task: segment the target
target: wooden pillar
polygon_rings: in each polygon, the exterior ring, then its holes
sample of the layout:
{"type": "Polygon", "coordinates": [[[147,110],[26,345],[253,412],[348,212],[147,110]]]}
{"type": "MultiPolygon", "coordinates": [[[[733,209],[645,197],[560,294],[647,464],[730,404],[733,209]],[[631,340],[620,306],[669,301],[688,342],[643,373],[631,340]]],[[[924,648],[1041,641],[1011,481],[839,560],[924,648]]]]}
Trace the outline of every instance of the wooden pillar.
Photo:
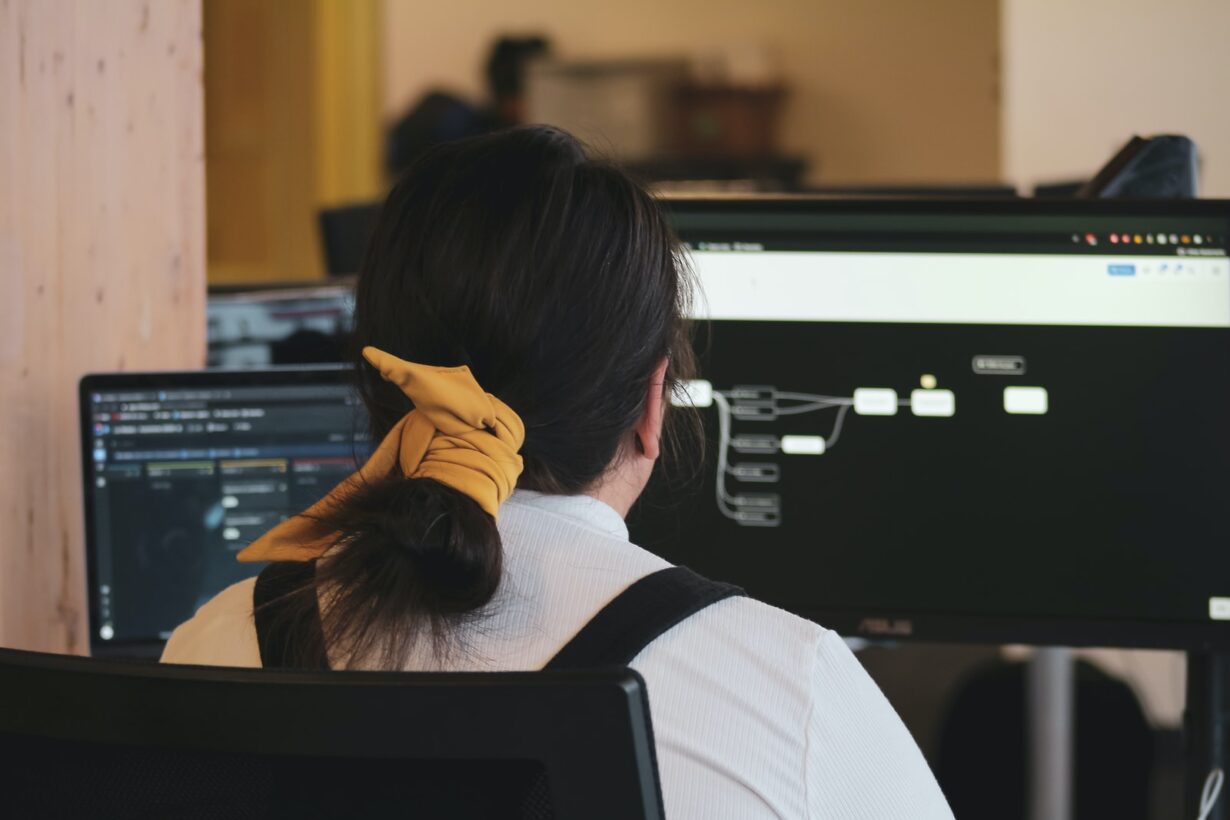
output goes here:
{"type": "Polygon", "coordinates": [[[204,364],[205,284],[201,4],[195,0],[0,0],[0,646],[81,653],[87,649],[81,478],[76,393],[78,379],[85,372],[200,367],[204,364]]]}

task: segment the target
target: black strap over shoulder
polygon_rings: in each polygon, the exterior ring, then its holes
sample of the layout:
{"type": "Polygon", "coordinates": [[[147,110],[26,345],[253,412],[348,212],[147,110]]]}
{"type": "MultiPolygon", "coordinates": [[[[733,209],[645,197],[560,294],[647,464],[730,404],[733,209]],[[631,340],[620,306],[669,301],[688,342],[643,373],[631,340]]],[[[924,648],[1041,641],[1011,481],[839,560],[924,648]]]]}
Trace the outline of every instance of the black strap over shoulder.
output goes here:
{"type": "Polygon", "coordinates": [[[314,602],[315,562],[272,562],[258,575],[253,594],[254,618],[262,664],[264,668],[305,668],[317,670],[328,670],[328,661],[323,652],[307,664],[303,663],[299,653],[293,651],[306,638],[311,637],[315,646],[324,647],[319,609],[315,609],[315,617],[307,622],[296,621],[286,616],[294,595],[310,588],[314,602]],[[315,630],[315,635],[303,635],[304,628],[315,630]]]}
{"type": "Polygon", "coordinates": [[[709,580],[685,567],[678,566],[657,571],[634,582],[601,610],[557,654],[544,668],[548,670],[590,668],[605,666],[626,666],[655,639],[681,622],[709,606],[727,598],[745,595],[740,587],[709,580]]]}
{"type": "MultiPolygon", "coordinates": [[[[746,594],[740,587],[709,580],[685,567],[671,567],[650,574],[633,583],[604,607],[555,656],[544,668],[550,670],[626,666],[655,639],[691,616],[719,601],[746,594]]],[[[329,669],[328,660],[324,653],[305,664],[296,648],[302,646],[301,641],[310,638],[313,645],[323,647],[322,628],[318,609],[313,619],[296,621],[285,616],[293,595],[311,586],[315,576],[315,562],[276,562],[267,566],[258,576],[254,591],[254,617],[262,664],[266,668],[329,669]],[[304,635],[304,629],[316,630],[314,635],[304,635]]]]}

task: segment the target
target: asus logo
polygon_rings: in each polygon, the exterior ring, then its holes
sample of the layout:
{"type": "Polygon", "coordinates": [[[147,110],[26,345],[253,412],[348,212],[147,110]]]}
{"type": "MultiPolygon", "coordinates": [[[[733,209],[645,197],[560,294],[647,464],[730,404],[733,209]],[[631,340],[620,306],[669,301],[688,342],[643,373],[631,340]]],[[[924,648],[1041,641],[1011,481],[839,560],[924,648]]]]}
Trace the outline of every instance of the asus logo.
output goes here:
{"type": "Polygon", "coordinates": [[[860,623],[857,629],[858,633],[880,636],[910,636],[913,632],[913,624],[911,619],[864,618],[860,623]]]}

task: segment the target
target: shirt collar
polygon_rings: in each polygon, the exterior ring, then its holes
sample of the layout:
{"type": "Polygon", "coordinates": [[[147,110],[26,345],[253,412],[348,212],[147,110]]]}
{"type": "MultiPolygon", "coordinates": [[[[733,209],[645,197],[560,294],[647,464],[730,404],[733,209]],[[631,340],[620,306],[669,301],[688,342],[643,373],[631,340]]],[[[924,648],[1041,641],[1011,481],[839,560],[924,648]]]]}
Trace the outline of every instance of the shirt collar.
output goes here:
{"type": "Polygon", "coordinates": [[[516,489],[504,504],[531,508],[551,513],[576,522],[607,535],[626,541],[630,538],[624,518],[615,510],[604,502],[587,495],[574,495],[570,496],[550,495],[526,489],[516,489]]]}

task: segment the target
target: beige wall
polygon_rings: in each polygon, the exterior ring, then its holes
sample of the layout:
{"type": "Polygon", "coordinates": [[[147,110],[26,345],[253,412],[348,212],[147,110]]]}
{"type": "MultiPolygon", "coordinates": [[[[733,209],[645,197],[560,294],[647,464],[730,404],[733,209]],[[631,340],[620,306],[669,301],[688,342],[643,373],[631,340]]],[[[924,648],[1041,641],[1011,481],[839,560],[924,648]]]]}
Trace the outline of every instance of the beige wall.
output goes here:
{"type": "Polygon", "coordinates": [[[1021,184],[1091,175],[1133,134],[1180,133],[1193,137],[1205,158],[1202,195],[1230,197],[1230,106],[1225,105],[1226,83],[1230,78],[1230,50],[1225,43],[1230,26],[1230,3],[1225,0],[1003,0],[1003,152],[1006,177],[1021,184]]]}
{"type": "MultiPolygon", "coordinates": [[[[1223,42],[1230,27],[1230,3],[1225,0],[1079,0],[1003,0],[1003,154],[1005,178],[1028,189],[1033,183],[1091,176],[1133,134],[1182,133],[1194,138],[1203,155],[1202,196],[1230,197],[1230,107],[1225,106],[1225,83],[1230,77],[1230,51],[1223,42]]],[[[1181,719],[1184,694],[1184,659],[1181,653],[1095,650],[1080,653],[1129,681],[1136,689],[1151,720],[1160,725],[1177,726],[1181,719]]]]}
{"type": "Polygon", "coordinates": [[[999,176],[999,114],[997,98],[998,0],[766,0],[626,0],[612,5],[566,0],[460,0],[431,4],[420,0],[385,0],[385,113],[397,115],[428,87],[441,86],[477,95],[481,91],[483,61],[489,41],[499,33],[546,32],[564,57],[650,56],[703,53],[726,44],[757,43],[773,48],[794,91],[784,123],[785,149],[809,156],[823,181],[987,181],[999,176]]]}
{"type": "Polygon", "coordinates": [[[198,367],[204,363],[204,197],[201,71],[200,0],[76,0],[3,0],[0,4],[0,402],[0,645],[56,651],[82,651],[87,647],[79,447],[76,392],[78,378],[87,371],[198,367]]]}

